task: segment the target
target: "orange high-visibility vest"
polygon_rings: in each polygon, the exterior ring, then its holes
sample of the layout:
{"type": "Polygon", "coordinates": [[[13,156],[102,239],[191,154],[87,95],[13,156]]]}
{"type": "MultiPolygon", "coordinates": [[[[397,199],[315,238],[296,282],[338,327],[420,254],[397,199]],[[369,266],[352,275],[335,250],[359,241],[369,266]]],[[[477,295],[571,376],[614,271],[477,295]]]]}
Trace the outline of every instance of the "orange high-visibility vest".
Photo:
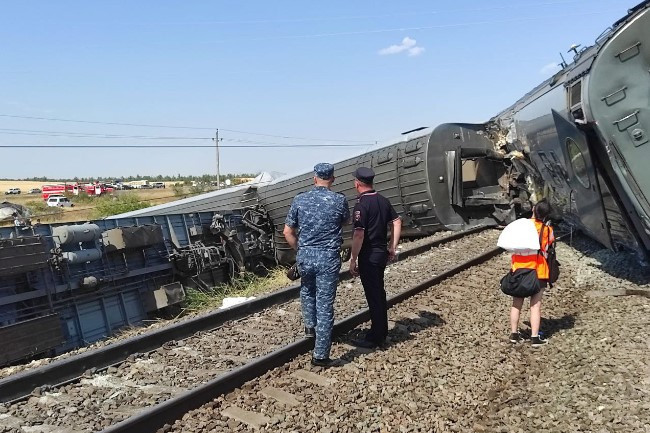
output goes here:
{"type": "Polygon", "coordinates": [[[539,234],[543,227],[544,232],[541,238],[541,249],[539,253],[537,252],[526,255],[524,254],[513,254],[511,258],[511,269],[513,272],[519,269],[536,269],[538,278],[541,280],[549,280],[549,268],[546,258],[549,245],[554,241],[554,236],[552,227],[546,225],[541,221],[533,219],[538,233],[539,234]]]}

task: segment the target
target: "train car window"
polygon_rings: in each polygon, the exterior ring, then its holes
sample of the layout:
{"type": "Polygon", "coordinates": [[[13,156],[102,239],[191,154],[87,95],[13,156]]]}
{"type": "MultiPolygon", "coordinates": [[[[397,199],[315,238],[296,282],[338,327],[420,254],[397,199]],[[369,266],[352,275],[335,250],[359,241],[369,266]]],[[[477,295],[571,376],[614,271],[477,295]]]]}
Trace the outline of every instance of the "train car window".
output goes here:
{"type": "Polygon", "coordinates": [[[581,103],[581,81],[578,81],[578,82],[571,86],[570,93],[570,106],[573,107],[576,105],[581,103]]]}
{"type": "Polygon", "coordinates": [[[584,118],[584,113],[582,109],[581,102],[581,81],[579,81],[572,85],[570,89],[569,98],[569,107],[574,119],[583,120],[584,118]]]}
{"type": "Polygon", "coordinates": [[[587,171],[587,167],[585,159],[576,142],[571,138],[566,138],[566,144],[568,153],[570,160],[571,165],[573,169],[575,175],[580,184],[586,188],[590,188],[590,182],[589,177],[587,171]]]}

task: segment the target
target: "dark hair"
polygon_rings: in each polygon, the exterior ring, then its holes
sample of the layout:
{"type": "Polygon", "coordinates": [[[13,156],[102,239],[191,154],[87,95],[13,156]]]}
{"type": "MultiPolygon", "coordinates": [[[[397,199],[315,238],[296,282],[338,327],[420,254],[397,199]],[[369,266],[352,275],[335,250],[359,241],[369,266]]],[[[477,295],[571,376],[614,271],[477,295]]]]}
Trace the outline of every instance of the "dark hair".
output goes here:
{"type": "Polygon", "coordinates": [[[534,214],[537,219],[545,222],[548,220],[551,213],[551,206],[546,199],[542,199],[535,205],[534,210],[534,214]]]}

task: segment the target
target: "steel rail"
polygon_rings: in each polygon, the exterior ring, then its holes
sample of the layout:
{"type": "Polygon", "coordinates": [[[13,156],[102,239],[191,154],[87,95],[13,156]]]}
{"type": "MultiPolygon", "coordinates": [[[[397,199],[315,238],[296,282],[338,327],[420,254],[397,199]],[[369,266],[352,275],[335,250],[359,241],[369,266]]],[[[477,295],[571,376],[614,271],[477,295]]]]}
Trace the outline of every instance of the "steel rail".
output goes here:
{"type": "MultiPolygon", "coordinates": [[[[228,321],[237,320],[271,307],[291,301],[299,296],[300,284],[295,284],[291,286],[229,308],[191,319],[137,336],[97,349],[55,361],[49,364],[12,375],[0,380],[0,403],[15,403],[27,398],[34,389],[42,387],[58,387],[80,380],[83,374],[89,370],[96,372],[124,362],[128,356],[152,351],[157,349],[167,342],[174,340],[180,340],[190,337],[198,332],[213,330],[228,321]]],[[[438,246],[484,230],[491,226],[479,226],[468,230],[455,233],[400,253],[400,260],[420,254],[438,246]]],[[[348,270],[339,272],[341,280],[352,278],[348,270]]]]}
{"type": "MultiPolygon", "coordinates": [[[[247,364],[235,369],[191,390],[185,392],[171,399],[147,409],[133,416],[105,429],[100,433],[153,433],[181,418],[188,412],[198,408],[219,396],[226,394],[243,385],[248,381],[258,377],[273,369],[283,365],[300,355],[307,353],[312,348],[313,340],[302,338],[266,355],[257,358],[247,364]]],[[[454,267],[428,280],[418,284],[388,299],[388,305],[391,307],[461,272],[486,261],[500,254],[504,250],[496,247],[454,267]]],[[[334,337],[342,335],[370,319],[369,309],[364,309],[335,323],[333,333],[334,337]]]]}

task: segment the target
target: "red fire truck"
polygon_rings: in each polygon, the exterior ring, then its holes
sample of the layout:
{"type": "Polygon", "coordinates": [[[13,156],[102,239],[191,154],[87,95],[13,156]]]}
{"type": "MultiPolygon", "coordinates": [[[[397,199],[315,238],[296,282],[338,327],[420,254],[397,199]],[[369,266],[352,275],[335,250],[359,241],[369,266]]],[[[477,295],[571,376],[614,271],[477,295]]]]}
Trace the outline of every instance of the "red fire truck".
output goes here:
{"type": "Polygon", "coordinates": [[[114,188],[108,187],[104,184],[96,182],[97,183],[80,185],[78,183],[68,184],[43,185],[42,190],[42,197],[45,201],[52,195],[65,195],[66,193],[78,196],[81,191],[89,195],[96,196],[112,192],[114,188]]]}

